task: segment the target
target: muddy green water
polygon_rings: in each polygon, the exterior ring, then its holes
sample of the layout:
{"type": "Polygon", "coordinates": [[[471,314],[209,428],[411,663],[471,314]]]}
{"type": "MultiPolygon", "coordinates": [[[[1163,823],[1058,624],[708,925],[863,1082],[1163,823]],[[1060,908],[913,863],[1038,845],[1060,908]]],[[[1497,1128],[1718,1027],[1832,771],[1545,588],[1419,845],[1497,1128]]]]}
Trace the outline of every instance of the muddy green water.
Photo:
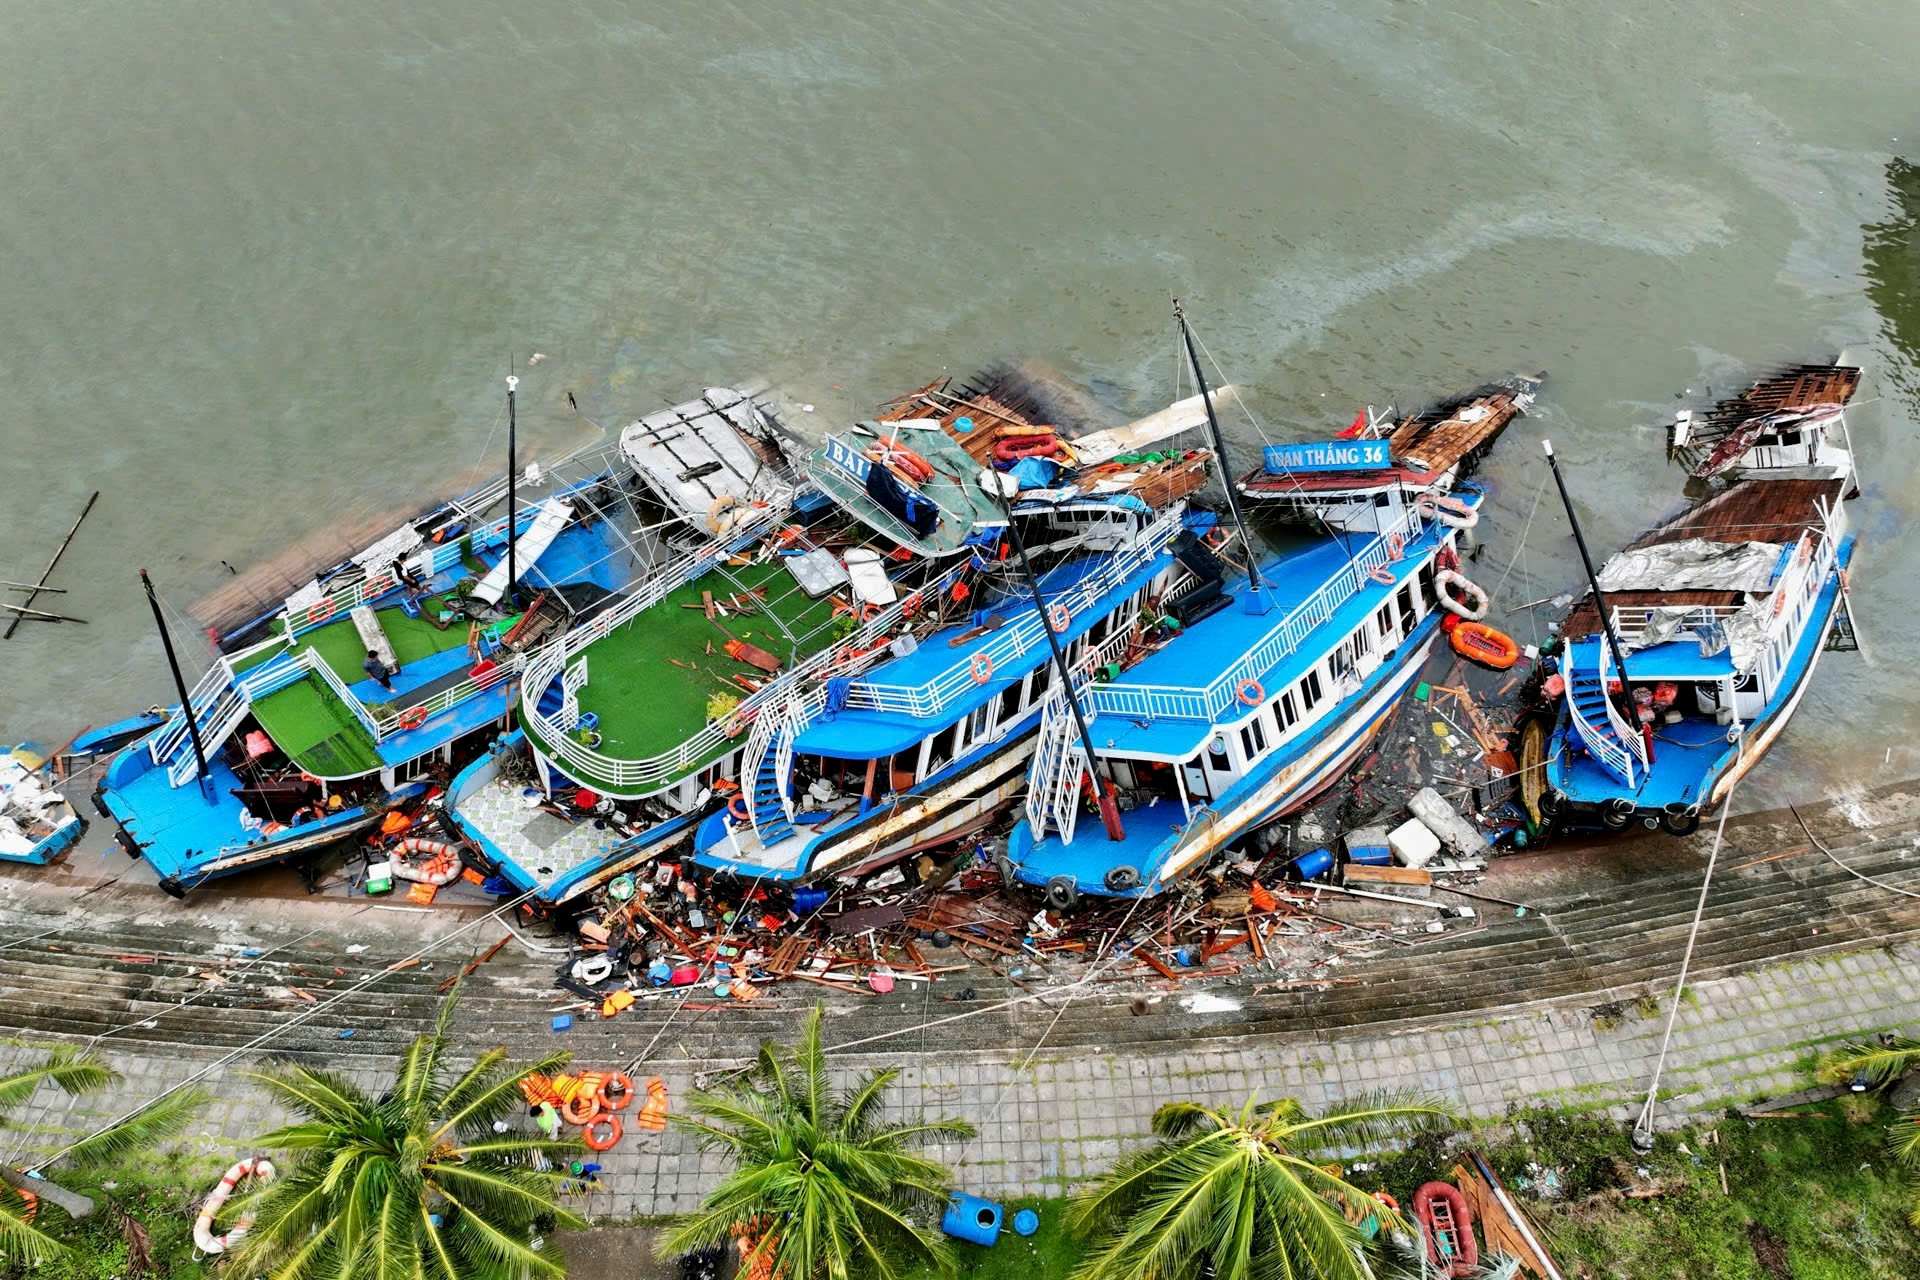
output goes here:
{"type": "MultiPolygon", "coordinates": [[[[1870,371],[1853,429],[1868,483],[1852,514],[1867,541],[1854,577],[1867,654],[1828,656],[1791,732],[1738,798],[1742,808],[1915,774],[1916,699],[1913,421],[1920,415],[1917,181],[1919,9],[1908,0],[1565,5],[1498,0],[1444,6],[1404,0],[1073,6],[1022,1],[796,5],[563,3],[15,0],[0,31],[0,464],[0,578],[32,577],[91,489],[104,495],[56,579],[88,627],[32,625],[0,647],[0,737],[49,741],[172,695],[133,572],[145,563],[178,609],[345,512],[411,506],[482,461],[509,356],[546,355],[521,385],[529,435],[553,443],[577,438],[565,393],[608,422],[751,373],[776,378],[828,422],[929,378],[1014,354],[1042,359],[1117,415],[1156,407],[1171,390],[1170,291],[1276,436],[1325,431],[1363,403],[1409,402],[1517,369],[1550,371],[1540,410],[1495,452],[1493,561],[1513,559],[1544,475],[1536,438],[1549,431],[1569,465],[1595,543],[1608,550],[1676,506],[1681,484],[1659,450],[1676,392],[1722,390],[1764,363],[1851,351],[1870,371]]],[[[1570,547],[1549,493],[1500,592],[1507,606],[1571,586],[1570,547]]]]}

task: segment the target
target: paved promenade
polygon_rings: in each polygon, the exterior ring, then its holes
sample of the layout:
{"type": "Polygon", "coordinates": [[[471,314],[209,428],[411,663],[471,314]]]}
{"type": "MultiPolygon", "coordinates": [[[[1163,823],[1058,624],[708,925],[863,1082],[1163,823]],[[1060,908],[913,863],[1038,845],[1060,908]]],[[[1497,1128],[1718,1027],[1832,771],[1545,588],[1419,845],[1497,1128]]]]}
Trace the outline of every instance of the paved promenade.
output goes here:
{"type": "MultiPolygon", "coordinates": [[[[1172,989],[1144,1016],[1133,1015],[1123,994],[1093,991],[1070,1004],[1059,989],[1041,992],[1049,1007],[990,1010],[923,1032],[918,1020],[970,1008],[915,1000],[889,1023],[874,1001],[829,1004],[828,1046],[884,1031],[889,1039],[833,1057],[843,1078],[878,1065],[902,1065],[899,1108],[966,1119],[979,1129],[978,1139],[947,1153],[968,1189],[999,1197],[1060,1191],[1098,1171],[1144,1134],[1154,1108],[1174,1098],[1236,1104],[1253,1091],[1323,1105],[1379,1088],[1426,1090],[1477,1118],[1496,1119],[1515,1106],[1573,1107],[1627,1118],[1647,1087],[1703,850],[1663,839],[1594,866],[1521,858],[1494,892],[1548,894],[1554,877],[1637,885],[1624,896],[1583,890],[1563,908],[1489,926],[1435,951],[1388,951],[1353,968],[1355,985],[1307,992],[1285,1007],[1245,985],[1216,989],[1242,1012],[1185,1013],[1172,989]],[[1427,973],[1454,974],[1467,1006],[1437,1017],[1396,1002],[1427,973]],[[1635,866],[1634,858],[1660,860],[1664,871],[1635,866]]],[[[1783,1094],[1802,1087],[1810,1058],[1826,1045],[1886,1028],[1920,1029],[1920,905],[1847,876],[1770,814],[1731,830],[1696,971],[1678,1018],[1658,1117],[1664,1126],[1715,1113],[1727,1103],[1783,1094]]],[[[586,1208],[597,1219],[658,1215],[692,1207],[720,1170],[685,1134],[628,1134],[586,1208]]],[[[649,1069],[665,1078],[677,1108],[696,1077],[744,1061],[755,1037],[691,1016],[674,1023],[656,1007],[649,1020],[586,1026],[576,1047],[585,1062],[624,1061],[652,1043],[649,1069]]],[[[313,1025],[298,1054],[326,1061],[377,1092],[388,1078],[392,1050],[430,1007],[434,973],[420,993],[366,994],[347,1022],[364,1028],[393,1013],[393,1025],[341,1040],[335,1022],[313,1025]]],[[[1870,809],[1809,814],[1817,831],[1855,865],[1908,887],[1920,887],[1912,788],[1870,809]]],[[[133,1040],[167,1034],[166,1016],[99,1042],[130,1079],[114,1103],[150,1096],[215,1057],[214,1048],[133,1040]]],[[[553,993],[519,989],[523,971],[509,967],[494,977],[497,990],[476,989],[470,1040],[506,1040],[521,1054],[555,1043],[540,1013],[553,993]]],[[[208,1079],[217,1096],[197,1144],[224,1158],[282,1119],[237,1072],[247,1055],[208,1079]]],[[[117,1109],[43,1090],[0,1133],[0,1157],[28,1159],[117,1109]]],[[[0,1049],[0,1069],[29,1058],[34,1029],[16,1022],[0,1049]]],[[[796,995],[752,1027],[791,1027],[811,998],[796,995]]]]}

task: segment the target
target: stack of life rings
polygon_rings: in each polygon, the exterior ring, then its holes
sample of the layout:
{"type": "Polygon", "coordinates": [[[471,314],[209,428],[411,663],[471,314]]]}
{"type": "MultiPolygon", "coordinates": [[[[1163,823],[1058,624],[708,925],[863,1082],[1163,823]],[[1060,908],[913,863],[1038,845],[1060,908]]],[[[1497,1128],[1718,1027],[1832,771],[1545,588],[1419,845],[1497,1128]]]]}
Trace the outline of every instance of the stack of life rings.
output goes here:
{"type": "MultiPolygon", "coordinates": [[[[547,1105],[554,1108],[561,1119],[582,1129],[583,1142],[596,1153],[608,1151],[623,1137],[624,1127],[619,1113],[632,1103],[636,1093],[632,1079],[622,1071],[548,1075],[532,1074],[521,1079],[518,1087],[531,1106],[547,1105]]],[[[658,1076],[650,1078],[645,1085],[646,1100],[634,1116],[634,1128],[657,1132],[665,1131],[669,1097],[664,1081],[658,1076]]]]}
{"type": "Polygon", "coordinates": [[[402,854],[426,854],[429,859],[424,863],[412,863],[403,858],[392,861],[392,873],[395,878],[438,886],[447,885],[461,876],[463,867],[458,849],[448,843],[421,838],[409,837],[399,841],[397,848],[402,854]]]}

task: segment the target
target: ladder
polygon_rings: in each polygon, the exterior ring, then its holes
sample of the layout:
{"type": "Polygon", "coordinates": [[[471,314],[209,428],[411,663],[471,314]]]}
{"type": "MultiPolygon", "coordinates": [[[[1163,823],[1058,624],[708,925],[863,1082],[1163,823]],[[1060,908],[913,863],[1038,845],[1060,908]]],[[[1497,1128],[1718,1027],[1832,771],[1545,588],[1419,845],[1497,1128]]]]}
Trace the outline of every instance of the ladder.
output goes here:
{"type": "Polygon", "coordinates": [[[1044,838],[1050,823],[1063,844],[1071,844],[1080,809],[1079,798],[1081,779],[1089,764],[1065,695],[1064,686],[1054,688],[1045,703],[1033,761],[1029,769],[1026,810],[1035,841],[1044,838]]]}

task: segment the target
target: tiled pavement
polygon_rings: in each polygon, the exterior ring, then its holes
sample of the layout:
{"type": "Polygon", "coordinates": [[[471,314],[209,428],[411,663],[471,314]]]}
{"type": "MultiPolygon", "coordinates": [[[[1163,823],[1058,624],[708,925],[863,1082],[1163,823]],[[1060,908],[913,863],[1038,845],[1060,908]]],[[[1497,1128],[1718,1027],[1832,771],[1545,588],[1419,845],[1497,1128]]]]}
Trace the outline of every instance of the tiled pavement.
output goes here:
{"type": "MultiPolygon", "coordinates": [[[[944,1153],[969,1189],[1002,1196],[1057,1191],[1096,1172],[1145,1132],[1154,1107],[1176,1098],[1235,1104],[1257,1089],[1263,1097],[1294,1096],[1315,1107],[1380,1088],[1429,1090],[1476,1118],[1497,1118],[1514,1105],[1573,1107],[1627,1117],[1645,1090],[1664,1022],[1664,1009],[1596,1009],[1577,1001],[1512,1010],[1477,1019],[1327,1040],[1265,1037],[1192,1041],[1185,1052],[1060,1052],[948,1053],[908,1063],[897,1091],[898,1110],[965,1118],[980,1130],[976,1140],[944,1153]]],[[[1920,1028],[1920,1013],[1909,993],[1920,974],[1920,946],[1904,945],[1790,963],[1697,984],[1683,1001],[1665,1078],[1661,1124],[1709,1114],[1727,1102],[1779,1095],[1801,1087],[1810,1056],[1831,1043],[1890,1027],[1920,1028]]],[[[630,1133],[608,1157],[601,1185],[584,1207],[595,1217],[629,1218],[688,1209],[722,1168],[684,1133],[662,1135],[630,1133]]],[[[56,1147],[61,1136],[114,1113],[110,1102],[75,1103],[47,1088],[12,1115],[14,1130],[0,1130],[0,1157],[56,1147]]],[[[197,1145],[223,1157],[281,1121],[254,1086],[227,1073],[211,1079],[220,1098],[208,1112],[197,1145]]],[[[108,1051],[130,1080],[113,1099],[149,1097],[194,1069],[183,1057],[123,1057],[108,1051]]],[[[678,1104],[694,1082],[688,1065],[662,1063],[658,1068],[678,1104]]],[[[885,1056],[835,1058],[843,1075],[892,1064],[885,1056]]],[[[14,1041],[0,1046],[0,1070],[28,1059],[32,1048],[14,1041]]],[[[368,1088],[383,1088],[382,1074],[349,1071],[368,1088]]],[[[1169,1005],[1149,1017],[1181,1018],[1169,1005]]]]}

